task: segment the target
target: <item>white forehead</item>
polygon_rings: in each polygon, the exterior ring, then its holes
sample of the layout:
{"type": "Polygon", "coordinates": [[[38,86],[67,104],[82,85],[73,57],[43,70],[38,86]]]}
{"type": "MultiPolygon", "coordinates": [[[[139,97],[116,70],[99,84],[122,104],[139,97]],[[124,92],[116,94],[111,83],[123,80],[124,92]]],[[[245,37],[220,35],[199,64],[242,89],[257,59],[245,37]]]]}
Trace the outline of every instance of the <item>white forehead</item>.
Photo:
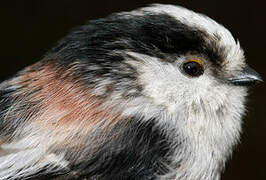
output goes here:
{"type": "Polygon", "coordinates": [[[208,33],[213,39],[217,39],[217,35],[219,37],[219,41],[218,42],[220,46],[224,48],[227,52],[226,53],[227,56],[225,62],[229,61],[234,64],[235,63],[240,63],[240,64],[244,62],[244,55],[242,50],[238,41],[235,40],[230,31],[223,26],[205,15],[198,13],[179,6],[173,5],[153,4],[152,6],[139,9],[135,11],[132,11],[132,14],[136,15],[155,14],[163,14],[161,13],[167,14],[177,19],[178,21],[191,27],[194,27],[198,29],[208,33]]]}

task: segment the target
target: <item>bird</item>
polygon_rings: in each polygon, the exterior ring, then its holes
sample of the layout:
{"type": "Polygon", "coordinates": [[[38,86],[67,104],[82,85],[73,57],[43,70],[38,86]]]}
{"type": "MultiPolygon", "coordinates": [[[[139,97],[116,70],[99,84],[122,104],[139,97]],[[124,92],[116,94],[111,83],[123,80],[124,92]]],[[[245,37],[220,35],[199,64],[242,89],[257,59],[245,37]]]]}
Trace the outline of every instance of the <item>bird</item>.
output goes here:
{"type": "Polygon", "coordinates": [[[177,5],[154,4],[126,12],[114,13],[103,18],[88,21],[85,25],[75,28],[62,39],[37,62],[23,69],[0,84],[0,180],[53,179],[110,180],[219,180],[227,162],[240,140],[242,119],[246,112],[246,102],[249,86],[263,80],[259,74],[247,64],[244,53],[238,40],[222,25],[204,15],[177,5]]]}

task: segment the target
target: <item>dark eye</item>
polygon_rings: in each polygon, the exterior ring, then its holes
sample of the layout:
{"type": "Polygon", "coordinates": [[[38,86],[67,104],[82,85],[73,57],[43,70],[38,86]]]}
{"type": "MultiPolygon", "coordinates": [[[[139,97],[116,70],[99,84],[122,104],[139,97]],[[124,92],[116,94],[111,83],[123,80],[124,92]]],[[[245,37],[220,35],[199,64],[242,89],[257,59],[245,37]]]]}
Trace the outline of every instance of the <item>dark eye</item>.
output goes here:
{"type": "Polygon", "coordinates": [[[204,70],[202,64],[200,60],[192,60],[185,62],[183,65],[183,71],[190,76],[195,77],[197,77],[203,74],[204,70]]]}

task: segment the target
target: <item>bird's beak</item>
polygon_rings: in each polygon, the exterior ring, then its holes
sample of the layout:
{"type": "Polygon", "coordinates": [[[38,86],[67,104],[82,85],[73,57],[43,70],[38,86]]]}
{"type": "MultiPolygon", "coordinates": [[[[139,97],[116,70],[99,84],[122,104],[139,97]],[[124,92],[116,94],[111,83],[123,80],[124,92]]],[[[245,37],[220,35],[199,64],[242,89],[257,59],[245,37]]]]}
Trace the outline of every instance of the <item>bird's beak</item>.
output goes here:
{"type": "Polygon", "coordinates": [[[258,82],[263,82],[263,81],[260,75],[253,69],[248,66],[246,66],[240,73],[233,77],[229,79],[229,82],[232,84],[239,86],[247,86],[252,85],[258,82]]]}

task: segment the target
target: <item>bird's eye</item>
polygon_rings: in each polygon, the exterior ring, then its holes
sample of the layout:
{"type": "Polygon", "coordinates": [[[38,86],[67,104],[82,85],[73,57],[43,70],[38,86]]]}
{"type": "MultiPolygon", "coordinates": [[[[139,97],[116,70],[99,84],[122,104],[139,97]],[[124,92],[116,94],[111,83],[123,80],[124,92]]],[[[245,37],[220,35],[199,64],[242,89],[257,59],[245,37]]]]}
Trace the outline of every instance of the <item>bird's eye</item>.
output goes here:
{"type": "Polygon", "coordinates": [[[191,60],[187,61],[183,64],[183,71],[188,75],[193,77],[197,77],[203,74],[204,71],[203,66],[200,60],[196,59],[191,60]]]}

